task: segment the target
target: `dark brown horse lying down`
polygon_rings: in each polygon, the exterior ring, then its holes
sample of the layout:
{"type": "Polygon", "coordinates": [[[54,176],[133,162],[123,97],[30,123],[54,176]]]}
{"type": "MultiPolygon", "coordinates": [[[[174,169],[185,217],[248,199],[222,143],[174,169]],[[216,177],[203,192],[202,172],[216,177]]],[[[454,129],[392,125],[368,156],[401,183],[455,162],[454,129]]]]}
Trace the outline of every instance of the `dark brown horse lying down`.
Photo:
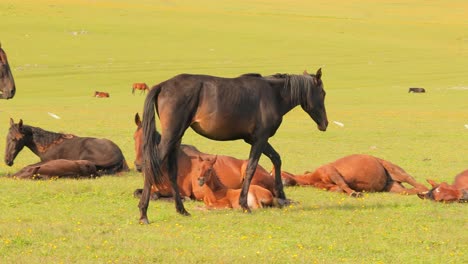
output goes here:
{"type": "Polygon", "coordinates": [[[97,176],[97,172],[95,164],[93,162],[86,160],[72,160],[58,159],[44,162],[40,162],[35,164],[29,165],[25,167],[16,173],[12,177],[23,179],[48,179],[54,177],[62,178],[65,177],[69,178],[88,177],[97,176]]]}
{"type": "Polygon", "coordinates": [[[430,191],[419,193],[418,196],[422,199],[428,199],[440,202],[468,202],[468,170],[465,170],[457,175],[454,180],[454,184],[450,185],[445,182],[438,184],[432,180],[426,180],[431,184],[432,188],[430,191]]]}
{"type": "Polygon", "coordinates": [[[344,192],[352,196],[360,196],[362,192],[392,192],[404,194],[415,194],[429,190],[425,186],[419,183],[400,167],[385,160],[368,155],[353,154],[339,159],[331,163],[319,167],[313,172],[309,172],[302,175],[293,175],[284,171],[282,174],[283,183],[287,186],[296,185],[309,185],[326,190],[340,192],[344,192]],[[402,185],[402,183],[408,183],[415,188],[409,189],[402,185]]]}
{"type": "MultiPolygon", "coordinates": [[[[181,145],[177,153],[178,157],[178,171],[177,182],[181,196],[202,201],[205,193],[198,183],[198,178],[199,174],[198,169],[200,161],[198,157],[207,158],[212,158],[216,156],[201,152],[193,146],[189,145],[181,145]]],[[[247,160],[242,160],[227,156],[218,155],[213,168],[218,171],[223,171],[223,175],[219,175],[222,183],[229,188],[242,188],[243,177],[247,164],[247,160]]],[[[269,174],[263,167],[258,166],[252,180],[252,184],[258,185],[274,193],[275,187],[275,182],[274,177],[269,174]]],[[[134,134],[136,158],[134,164],[138,171],[141,171],[142,163],[142,148],[143,142],[141,122],[138,112],[135,116],[135,122],[137,129],[134,134]]],[[[152,199],[163,197],[172,197],[173,195],[171,186],[168,179],[163,186],[158,188],[152,186],[151,195],[152,199]]],[[[137,189],[134,194],[137,197],[141,196],[142,189],[137,189]]],[[[167,169],[165,166],[163,169],[164,177],[168,178],[167,169]]]]}
{"type": "Polygon", "coordinates": [[[64,134],[44,130],[44,129],[23,124],[22,120],[15,124],[11,118],[9,131],[6,137],[5,162],[8,166],[12,166],[15,158],[21,150],[25,147],[29,148],[43,162],[60,159],[75,160],[88,160],[94,163],[98,171],[102,174],[114,174],[123,171],[128,171],[128,167],[122,152],[118,146],[110,140],[87,137],[80,137],[70,134],[64,134]]]}
{"type": "MultiPolygon", "coordinates": [[[[217,155],[214,158],[210,157],[204,159],[198,156],[198,178],[197,176],[198,183],[201,187],[204,193],[203,201],[208,209],[232,208],[237,209],[241,208],[239,201],[241,190],[240,188],[233,189],[231,188],[227,188],[220,180],[220,176],[225,172],[216,170],[214,167],[217,161],[217,155]]],[[[248,193],[247,199],[249,208],[255,209],[265,207],[270,207],[277,204],[277,199],[273,196],[272,192],[258,185],[251,184],[248,193]]]]}

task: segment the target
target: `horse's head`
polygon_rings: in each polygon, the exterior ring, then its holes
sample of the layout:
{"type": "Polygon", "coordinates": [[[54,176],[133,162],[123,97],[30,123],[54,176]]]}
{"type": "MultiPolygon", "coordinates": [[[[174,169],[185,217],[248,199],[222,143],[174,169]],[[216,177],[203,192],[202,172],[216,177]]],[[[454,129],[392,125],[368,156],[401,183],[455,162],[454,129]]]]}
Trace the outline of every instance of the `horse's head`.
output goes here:
{"type": "Polygon", "coordinates": [[[2,48],[0,43],[0,99],[11,99],[14,97],[16,90],[15,84],[11,70],[9,65],[8,62],[6,54],[2,48]]]}
{"type": "Polygon", "coordinates": [[[301,106],[305,112],[307,112],[311,118],[315,121],[320,131],[326,131],[328,125],[328,121],[324,102],[326,93],[323,87],[323,83],[321,79],[322,74],[321,67],[315,75],[308,74],[307,71],[304,71],[304,75],[312,77],[312,85],[310,89],[307,89],[305,96],[301,100],[301,106]]]}
{"type": "Polygon", "coordinates": [[[23,122],[21,119],[16,125],[10,117],[10,126],[9,131],[6,138],[5,161],[8,166],[12,166],[13,162],[17,155],[23,148],[26,144],[28,139],[27,133],[23,128],[23,122]]]}
{"type": "Polygon", "coordinates": [[[464,199],[464,193],[460,190],[450,185],[449,185],[445,182],[443,182],[439,184],[435,182],[432,180],[426,180],[431,184],[432,188],[432,189],[426,192],[418,193],[418,197],[422,199],[426,199],[433,200],[439,202],[455,202],[460,201],[464,199]]]}
{"type": "MultiPolygon", "coordinates": [[[[142,126],[142,122],[138,113],[136,113],[135,116],[135,123],[137,127],[137,128],[133,135],[135,148],[135,153],[136,157],[134,163],[136,169],[140,172],[142,171],[143,163],[143,139],[144,139],[142,126]]],[[[158,138],[157,141],[158,145],[161,139],[161,135],[156,131],[158,138]]]]}
{"type": "Polygon", "coordinates": [[[214,169],[213,167],[217,159],[217,155],[213,158],[207,158],[203,159],[202,157],[198,156],[199,165],[198,170],[198,182],[200,186],[202,186],[211,180],[211,178],[213,174],[214,169]]]}

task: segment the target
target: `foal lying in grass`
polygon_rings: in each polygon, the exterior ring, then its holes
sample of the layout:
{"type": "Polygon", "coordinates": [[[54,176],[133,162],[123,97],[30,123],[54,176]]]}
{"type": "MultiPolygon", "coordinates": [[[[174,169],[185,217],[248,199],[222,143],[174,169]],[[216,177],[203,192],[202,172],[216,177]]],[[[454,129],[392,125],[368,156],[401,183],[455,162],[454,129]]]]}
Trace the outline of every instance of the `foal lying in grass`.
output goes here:
{"type": "MultiPolygon", "coordinates": [[[[213,166],[216,162],[217,156],[213,158],[203,158],[199,156],[199,169],[198,183],[203,189],[205,195],[203,200],[207,208],[211,209],[228,208],[241,208],[239,201],[241,189],[230,189],[225,187],[220,181],[216,171],[214,170],[213,166]]],[[[270,206],[279,206],[278,201],[269,190],[257,185],[252,184],[249,189],[247,197],[249,208],[255,209],[270,206]]]]}

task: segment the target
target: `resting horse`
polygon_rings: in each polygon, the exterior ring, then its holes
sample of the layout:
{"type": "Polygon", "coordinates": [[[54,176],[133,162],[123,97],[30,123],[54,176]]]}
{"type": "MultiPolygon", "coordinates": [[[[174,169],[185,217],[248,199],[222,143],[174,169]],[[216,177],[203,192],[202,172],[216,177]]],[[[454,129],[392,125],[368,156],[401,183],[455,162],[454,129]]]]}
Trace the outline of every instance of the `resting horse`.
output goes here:
{"type": "Polygon", "coordinates": [[[5,51],[1,48],[1,43],[0,45],[0,99],[11,99],[15,96],[16,90],[14,79],[9,65],[5,51]]]}
{"type": "Polygon", "coordinates": [[[10,127],[6,139],[5,162],[8,166],[12,166],[15,158],[22,149],[26,146],[43,161],[47,161],[59,159],[78,160],[88,160],[94,163],[98,171],[103,174],[112,174],[124,171],[128,171],[128,167],[121,150],[115,143],[107,139],[100,139],[88,137],[80,137],[69,134],[65,134],[47,131],[40,128],[27,125],[23,125],[22,119],[16,124],[10,118],[10,127]]]}
{"type": "Polygon", "coordinates": [[[295,175],[285,172],[282,173],[283,180],[286,185],[309,185],[330,191],[343,192],[355,197],[361,196],[361,192],[391,192],[405,194],[416,194],[420,192],[429,190],[425,186],[419,183],[399,166],[385,160],[368,155],[354,154],[339,159],[333,162],[319,167],[313,172],[309,172],[302,175],[295,175]],[[402,183],[407,183],[415,187],[408,190],[402,183]]]}
{"type": "MultiPolygon", "coordinates": [[[[207,157],[214,157],[212,155],[201,152],[193,146],[189,145],[181,145],[177,153],[178,157],[178,173],[177,182],[181,196],[186,197],[190,197],[191,199],[202,200],[204,196],[204,192],[198,183],[198,173],[199,161],[198,156],[207,157]]],[[[221,182],[229,188],[242,188],[243,174],[247,165],[247,161],[237,159],[233,157],[219,155],[214,166],[216,170],[224,172],[220,177],[221,182]]],[[[134,163],[137,170],[141,171],[143,161],[142,158],[143,133],[140,116],[136,112],[135,119],[135,123],[137,127],[133,137],[134,138],[136,159],[134,163]]],[[[259,164],[252,179],[252,184],[259,185],[274,193],[274,178],[262,167],[259,164]]],[[[158,187],[152,185],[151,198],[168,197],[173,197],[171,185],[167,183],[158,187]]],[[[137,189],[133,194],[137,197],[141,195],[143,189],[137,189]]],[[[168,179],[167,172],[167,168],[163,168],[164,177],[168,179]]]]}
{"type": "Polygon", "coordinates": [[[468,202],[468,170],[465,170],[457,175],[454,180],[454,184],[450,185],[445,182],[439,184],[434,181],[429,179],[427,180],[432,187],[432,189],[426,192],[418,193],[418,197],[422,199],[428,199],[440,202],[468,202]]]}
{"type": "Polygon", "coordinates": [[[275,134],[281,123],[284,115],[299,104],[317,124],[319,130],[325,131],[328,125],[328,121],[324,104],[325,94],[321,77],[321,69],[314,75],[291,75],[266,77],[248,76],[242,76],[235,78],[223,78],[214,76],[181,74],[154,86],[147,96],[144,105],[143,121],[144,141],[145,178],[142,196],[139,203],[141,223],[148,223],[147,214],[151,185],[161,185],[164,181],[161,165],[167,164],[169,177],[175,196],[176,211],[184,215],[190,215],[185,209],[178,190],[177,179],[178,172],[177,151],[186,130],[190,127],[199,134],[210,139],[222,141],[242,139],[251,146],[248,163],[239,202],[244,210],[249,211],[247,200],[248,190],[258,163],[261,153],[269,157],[275,167],[275,193],[278,198],[286,199],[280,177],[281,163],[280,156],[272,146],[268,143],[268,139],[275,134]],[[156,112],[159,116],[162,134],[160,143],[158,146],[155,121],[156,112]]]}
{"type": "MultiPolygon", "coordinates": [[[[235,189],[227,188],[220,180],[218,172],[221,174],[224,172],[213,169],[218,157],[202,159],[199,155],[199,169],[198,182],[205,194],[203,200],[207,208],[215,209],[220,208],[240,208],[239,199],[241,193],[241,189],[235,189]]],[[[260,186],[253,184],[251,184],[248,191],[247,201],[250,208],[255,209],[277,204],[275,199],[270,191],[260,186]]]]}
{"type": "Polygon", "coordinates": [[[72,178],[87,177],[98,176],[95,164],[93,162],[86,160],[72,160],[58,159],[44,162],[40,162],[35,164],[29,165],[25,167],[13,175],[12,177],[22,179],[48,179],[53,177],[64,178],[62,177],[72,178]]]}

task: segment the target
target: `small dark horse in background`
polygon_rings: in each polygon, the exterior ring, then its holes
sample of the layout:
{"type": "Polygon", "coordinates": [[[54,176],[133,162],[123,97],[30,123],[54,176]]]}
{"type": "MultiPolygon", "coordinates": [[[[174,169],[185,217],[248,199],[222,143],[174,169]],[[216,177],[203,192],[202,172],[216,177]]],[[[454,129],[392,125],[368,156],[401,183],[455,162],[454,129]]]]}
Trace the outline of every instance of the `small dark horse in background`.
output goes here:
{"type": "Polygon", "coordinates": [[[251,146],[248,163],[240,196],[239,203],[244,210],[250,212],[247,201],[248,190],[260,157],[262,153],[270,159],[275,167],[275,181],[276,197],[286,200],[281,179],[281,157],[267,140],[274,135],[279,127],[285,114],[298,105],[317,123],[319,130],[325,131],[328,125],[324,101],[326,97],[321,78],[322,73],[320,68],[315,75],[295,75],[281,74],[265,77],[258,75],[247,75],[234,78],[223,78],[215,76],[180,74],[153,87],[145,100],[143,117],[145,176],[143,192],[139,203],[141,223],[148,223],[147,212],[152,185],[162,185],[164,180],[162,169],[163,163],[167,162],[169,176],[174,195],[177,212],[184,215],[190,215],[185,209],[178,189],[177,180],[178,168],[177,153],[183,135],[189,126],[199,134],[210,139],[222,141],[242,139],[251,146]],[[160,120],[162,136],[159,145],[155,122],[156,112],[160,120]]]}
{"type": "Polygon", "coordinates": [[[100,139],[88,137],[80,137],[69,134],[65,134],[47,131],[40,128],[27,125],[23,125],[22,119],[16,124],[10,118],[10,127],[6,139],[5,162],[8,166],[12,166],[15,158],[22,149],[26,146],[35,154],[40,158],[42,162],[59,159],[76,160],[88,160],[94,163],[98,171],[103,174],[114,174],[123,171],[129,171],[127,164],[120,148],[113,142],[107,139],[100,139]]]}
{"type": "Polygon", "coordinates": [[[54,177],[61,178],[78,178],[98,176],[97,170],[95,165],[93,162],[86,160],[72,160],[58,159],[44,162],[40,162],[35,164],[29,165],[25,167],[13,175],[12,177],[20,179],[49,179],[54,177]]]}
{"type": "Polygon", "coordinates": [[[468,202],[468,169],[456,175],[454,180],[454,184],[450,185],[445,182],[439,184],[432,180],[428,179],[428,183],[432,185],[432,189],[426,192],[418,193],[419,198],[424,199],[429,199],[434,201],[443,202],[468,202]]]}
{"type": "Polygon", "coordinates": [[[426,92],[424,88],[409,88],[408,93],[424,93],[426,92]]]}
{"type": "Polygon", "coordinates": [[[15,83],[13,77],[7,58],[5,51],[1,48],[1,43],[0,46],[0,99],[11,99],[15,96],[16,90],[15,83]]]}
{"type": "Polygon", "coordinates": [[[149,88],[147,84],[145,83],[134,83],[132,86],[132,94],[136,93],[135,92],[135,90],[139,90],[141,91],[140,94],[143,93],[144,93],[149,90],[149,88]]]}

